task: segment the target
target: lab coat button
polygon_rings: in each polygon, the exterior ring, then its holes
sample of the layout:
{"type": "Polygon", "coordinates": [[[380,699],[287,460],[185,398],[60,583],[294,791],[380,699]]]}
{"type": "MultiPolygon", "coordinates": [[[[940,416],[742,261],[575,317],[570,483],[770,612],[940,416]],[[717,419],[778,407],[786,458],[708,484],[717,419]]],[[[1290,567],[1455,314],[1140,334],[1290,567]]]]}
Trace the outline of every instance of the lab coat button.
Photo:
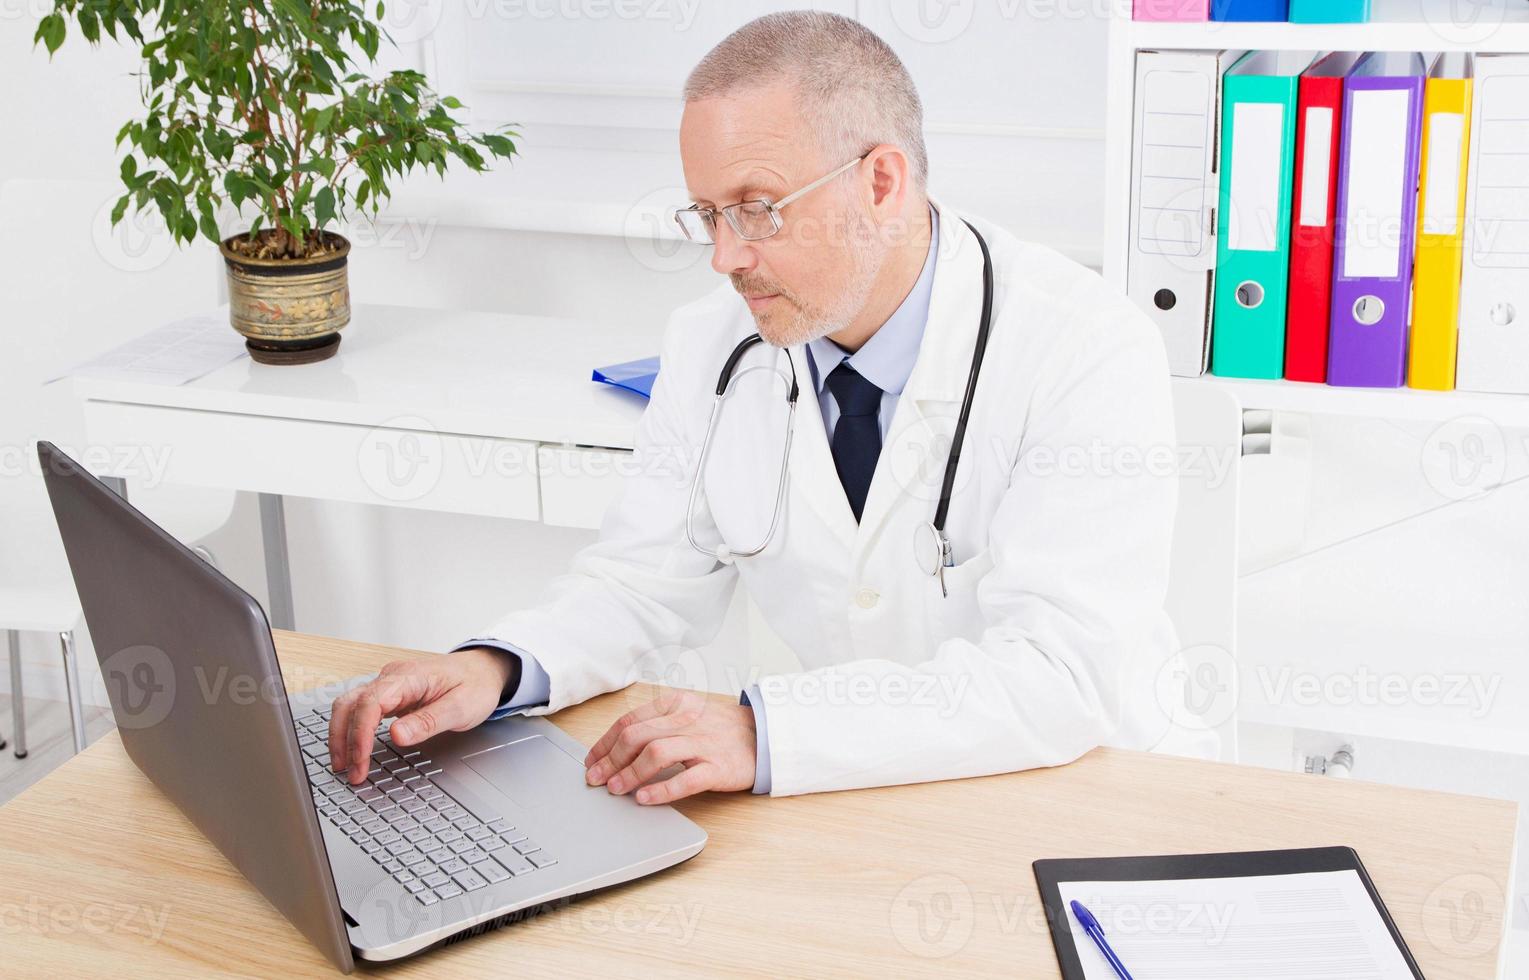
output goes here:
{"type": "Polygon", "coordinates": [[[879,593],[873,589],[867,588],[863,588],[856,593],[855,602],[861,609],[870,609],[876,606],[879,600],[879,593]]]}

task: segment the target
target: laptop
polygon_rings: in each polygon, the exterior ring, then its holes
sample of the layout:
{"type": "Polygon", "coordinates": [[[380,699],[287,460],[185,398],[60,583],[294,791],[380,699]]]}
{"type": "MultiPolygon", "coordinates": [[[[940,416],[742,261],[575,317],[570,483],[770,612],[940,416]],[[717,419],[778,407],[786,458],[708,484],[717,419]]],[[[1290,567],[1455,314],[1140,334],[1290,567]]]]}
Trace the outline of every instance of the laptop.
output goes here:
{"type": "Polygon", "coordinates": [[[297,694],[287,694],[265,613],[252,597],[46,441],[37,444],[44,478],[124,747],[135,764],[336,967],[350,973],[356,959],[392,961],[555,909],[577,896],[657,872],[700,853],[707,833],[669,806],[645,806],[584,782],[583,745],[543,718],[509,717],[409,747],[395,746],[381,725],[367,782],[354,788],[330,770],[326,746],[330,702],[368,677],[297,694]]]}

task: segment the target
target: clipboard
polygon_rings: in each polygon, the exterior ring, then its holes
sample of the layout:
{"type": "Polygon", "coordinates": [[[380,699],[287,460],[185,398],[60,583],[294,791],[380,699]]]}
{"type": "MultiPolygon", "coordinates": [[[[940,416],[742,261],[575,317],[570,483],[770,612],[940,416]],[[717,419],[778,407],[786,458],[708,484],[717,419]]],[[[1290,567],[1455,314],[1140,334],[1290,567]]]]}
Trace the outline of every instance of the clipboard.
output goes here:
{"type": "MultiPolygon", "coordinates": [[[[1413,978],[1425,979],[1354,848],[1341,847],[1177,855],[1071,859],[1044,859],[1033,862],[1033,869],[1064,980],[1087,980],[1083,961],[1074,939],[1070,913],[1061,893],[1063,884],[1073,882],[1167,882],[1190,879],[1220,879],[1281,876],[1350,871],[1355,872],[1413,978]]],[[[1081,951],[1092,956],[1092,948],[1081,951]]],[[[1131,961],[1122,953],[1128,968],[1131,961]]]]}

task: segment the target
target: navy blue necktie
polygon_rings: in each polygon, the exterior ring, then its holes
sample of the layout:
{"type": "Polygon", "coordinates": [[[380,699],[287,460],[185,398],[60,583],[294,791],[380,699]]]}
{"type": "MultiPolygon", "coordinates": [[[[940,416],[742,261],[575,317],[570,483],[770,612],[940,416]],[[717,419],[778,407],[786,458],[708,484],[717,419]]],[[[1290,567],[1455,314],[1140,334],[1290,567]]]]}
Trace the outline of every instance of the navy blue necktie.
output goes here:
{"type": "Polygon", "coordinates": [[[840,414],[832,435],[831,448],[837,472],[857,522],[859,522],[881,447],[881,438],[878,419],[883,391],[858,373],[845,362],[841,362],[827,377],[826,384],[838,405],[840,414]]]}

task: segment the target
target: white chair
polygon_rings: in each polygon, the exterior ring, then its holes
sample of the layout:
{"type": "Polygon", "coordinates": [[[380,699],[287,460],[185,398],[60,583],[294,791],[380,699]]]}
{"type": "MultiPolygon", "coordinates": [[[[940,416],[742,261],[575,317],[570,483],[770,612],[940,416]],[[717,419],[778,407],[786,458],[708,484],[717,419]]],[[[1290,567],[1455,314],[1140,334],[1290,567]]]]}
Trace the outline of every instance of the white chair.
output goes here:
{"type": "Polygon", "coordinates": [[[13,737],[15,758],[22,759],[28,755],[19,638],[20,632],[40,632],[56,636],[60,642],[74,750],[79,753],[85,746],[85,728],[74,632],[81,615],[80,607],[72,586],[51,587],[17,587],[0,589],[0,627],[6,630],[13,709],[13,737]]]}

